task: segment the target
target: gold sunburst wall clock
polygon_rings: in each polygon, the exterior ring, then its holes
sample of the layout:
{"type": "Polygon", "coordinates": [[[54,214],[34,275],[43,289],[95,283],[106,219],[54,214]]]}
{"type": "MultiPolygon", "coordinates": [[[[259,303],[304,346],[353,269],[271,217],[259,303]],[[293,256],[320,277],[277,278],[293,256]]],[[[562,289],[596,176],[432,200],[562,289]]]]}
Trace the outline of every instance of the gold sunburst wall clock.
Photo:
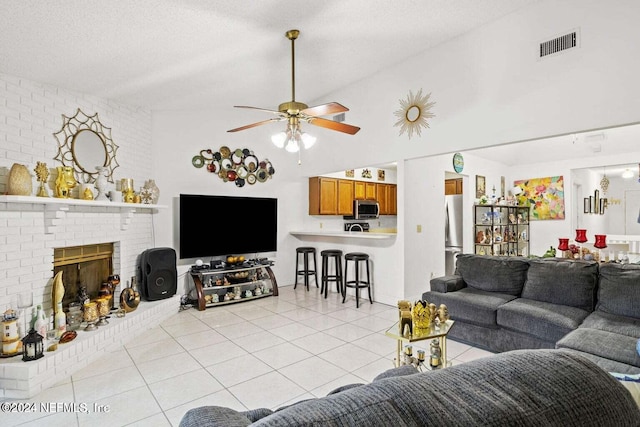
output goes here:
{"type": "Polygon", "coordinates": [[[436,116],[430,110],[436,103],[430,100],[431,93],[422,96],[422,88],[415,95],[410,91],[406,99],[399,99],[401,108],[393,113],[398,119],[394,127],[400,126],[400,135],[407,132],[409,139],[414,133],[421,137],[422,128],[429,128],[429,124],[428,120],[436,116]]]}

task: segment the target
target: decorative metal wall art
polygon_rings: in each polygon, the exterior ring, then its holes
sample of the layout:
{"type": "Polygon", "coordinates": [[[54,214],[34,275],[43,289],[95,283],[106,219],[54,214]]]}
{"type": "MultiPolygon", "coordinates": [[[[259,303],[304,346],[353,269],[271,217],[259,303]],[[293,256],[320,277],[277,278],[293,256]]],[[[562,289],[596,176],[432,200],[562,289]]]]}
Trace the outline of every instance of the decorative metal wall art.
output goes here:
{"type": "Polygon", "coordinates": [[[217,152],[210,149],[204,149],[197,155],[192,158],[192,163],[194,167],[199,168],[205,167],[208,172],[217,174],[219,178],[226,182],[234,182],[237,187],[242,187],[247,183],[252,185],[258,182],[264,182],[272,177],[275,171],[269,159],[259,160],[253,151],[245,148],[241,149],[230,150],[227,146],[221,146],[217,152]]]}
{"type": "Polygon", "coordinates": [[[430,110],[436,103],[429,101],[431,94],[423,95],[421,88],[415,96],[410,90],[407,100],[401,99],[399,100],[401,108],[393,113],[398,119],[394,126],[400,126],[400,136],[406,131],[410,140],[414,132],[420,137],[422,128],[429,128],[429,124],[427,120],[436,116],[430,110]]]}
{"type": "Polygon", "coordinates": [[[102,167],[107,171],[106,175],[109,182],[113,183],[113,170],[119,166],[116,160],[116,152],[118,147],[111,138],[111,129],[103,125],[98,118],[98,113],[90,116],[78,109],[73,116],[68,117],[63,114],[63,125],[60,131],[53,134],[58,141],[58,152],[54,159],[60,161],[63,166],[69,166],[73,167],[78,182],[85,183],[94,183],[98,175],[97,167],[102,167]]]}

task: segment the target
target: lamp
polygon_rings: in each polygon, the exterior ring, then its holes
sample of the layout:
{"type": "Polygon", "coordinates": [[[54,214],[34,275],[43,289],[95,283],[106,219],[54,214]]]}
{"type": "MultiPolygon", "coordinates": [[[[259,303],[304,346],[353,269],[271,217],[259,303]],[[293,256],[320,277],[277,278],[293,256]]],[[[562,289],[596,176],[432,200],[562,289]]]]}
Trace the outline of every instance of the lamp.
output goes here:
{"type": "Polygon", "coordinates": [[[274,134],[271,139],[275,146],[279,148],[284,148],[289,152],[295,153],[299,151],[301,145],[306,149],[310,148],[316,143],[317,138],[305,132],[303,132],[297,117],[290,118],[285,131],[274,134]]]}
{"type": "Polygon", "coordinates": [[[43,351],[43,338],[40,334],[36,332],[32,327],[28,334],[22,339],[23,345],[23,361],[29,361],[36,360],[44,356],[43,351]]]}

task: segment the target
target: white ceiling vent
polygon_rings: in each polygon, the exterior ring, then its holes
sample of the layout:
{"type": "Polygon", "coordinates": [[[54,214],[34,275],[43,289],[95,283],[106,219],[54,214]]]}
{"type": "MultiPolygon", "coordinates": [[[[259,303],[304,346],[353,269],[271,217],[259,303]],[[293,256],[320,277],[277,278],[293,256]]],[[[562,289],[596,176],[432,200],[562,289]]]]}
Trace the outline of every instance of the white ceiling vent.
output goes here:
{"type": "Polygon", "coordinates": [[[574,48],[579,47],[579,30],[576,29],[552,39],[544,41],[539,44],[539,58],[541,59],[574,48]]]}

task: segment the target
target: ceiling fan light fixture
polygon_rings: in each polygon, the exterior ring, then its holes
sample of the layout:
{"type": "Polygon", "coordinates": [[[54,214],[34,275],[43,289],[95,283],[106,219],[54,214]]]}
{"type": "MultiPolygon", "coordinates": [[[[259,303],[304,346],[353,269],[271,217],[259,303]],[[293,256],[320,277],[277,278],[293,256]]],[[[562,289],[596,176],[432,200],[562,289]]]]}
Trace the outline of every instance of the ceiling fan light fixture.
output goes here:
{"type": "Polygon", "coordinates": [[[630,179],[634,177],[634,173],[630,169],[626,169],[622,174],[622,178],[626,179],[630,179]]]}
{"type": "Polygon", "coordinates": [[[278,148],[284,148],[287,137],[288,136],[286,132],[279,132],[273,135],[272,135],[271,139],[274,145],[278,148]]]}
{"type": "Polygon", "coordinates": [[[300,137],[303,143],[303,145],[305,149],[309,149],[315,144],[317,139],[316,137],[305,132],[301,132],[300,137]]]}
{"type": "Polygon", "coordinates": [[[293,153],[298,152],[300,148],[298,142],[295,138],[290,138],[285,148],[287,152],[293,153]]]}

